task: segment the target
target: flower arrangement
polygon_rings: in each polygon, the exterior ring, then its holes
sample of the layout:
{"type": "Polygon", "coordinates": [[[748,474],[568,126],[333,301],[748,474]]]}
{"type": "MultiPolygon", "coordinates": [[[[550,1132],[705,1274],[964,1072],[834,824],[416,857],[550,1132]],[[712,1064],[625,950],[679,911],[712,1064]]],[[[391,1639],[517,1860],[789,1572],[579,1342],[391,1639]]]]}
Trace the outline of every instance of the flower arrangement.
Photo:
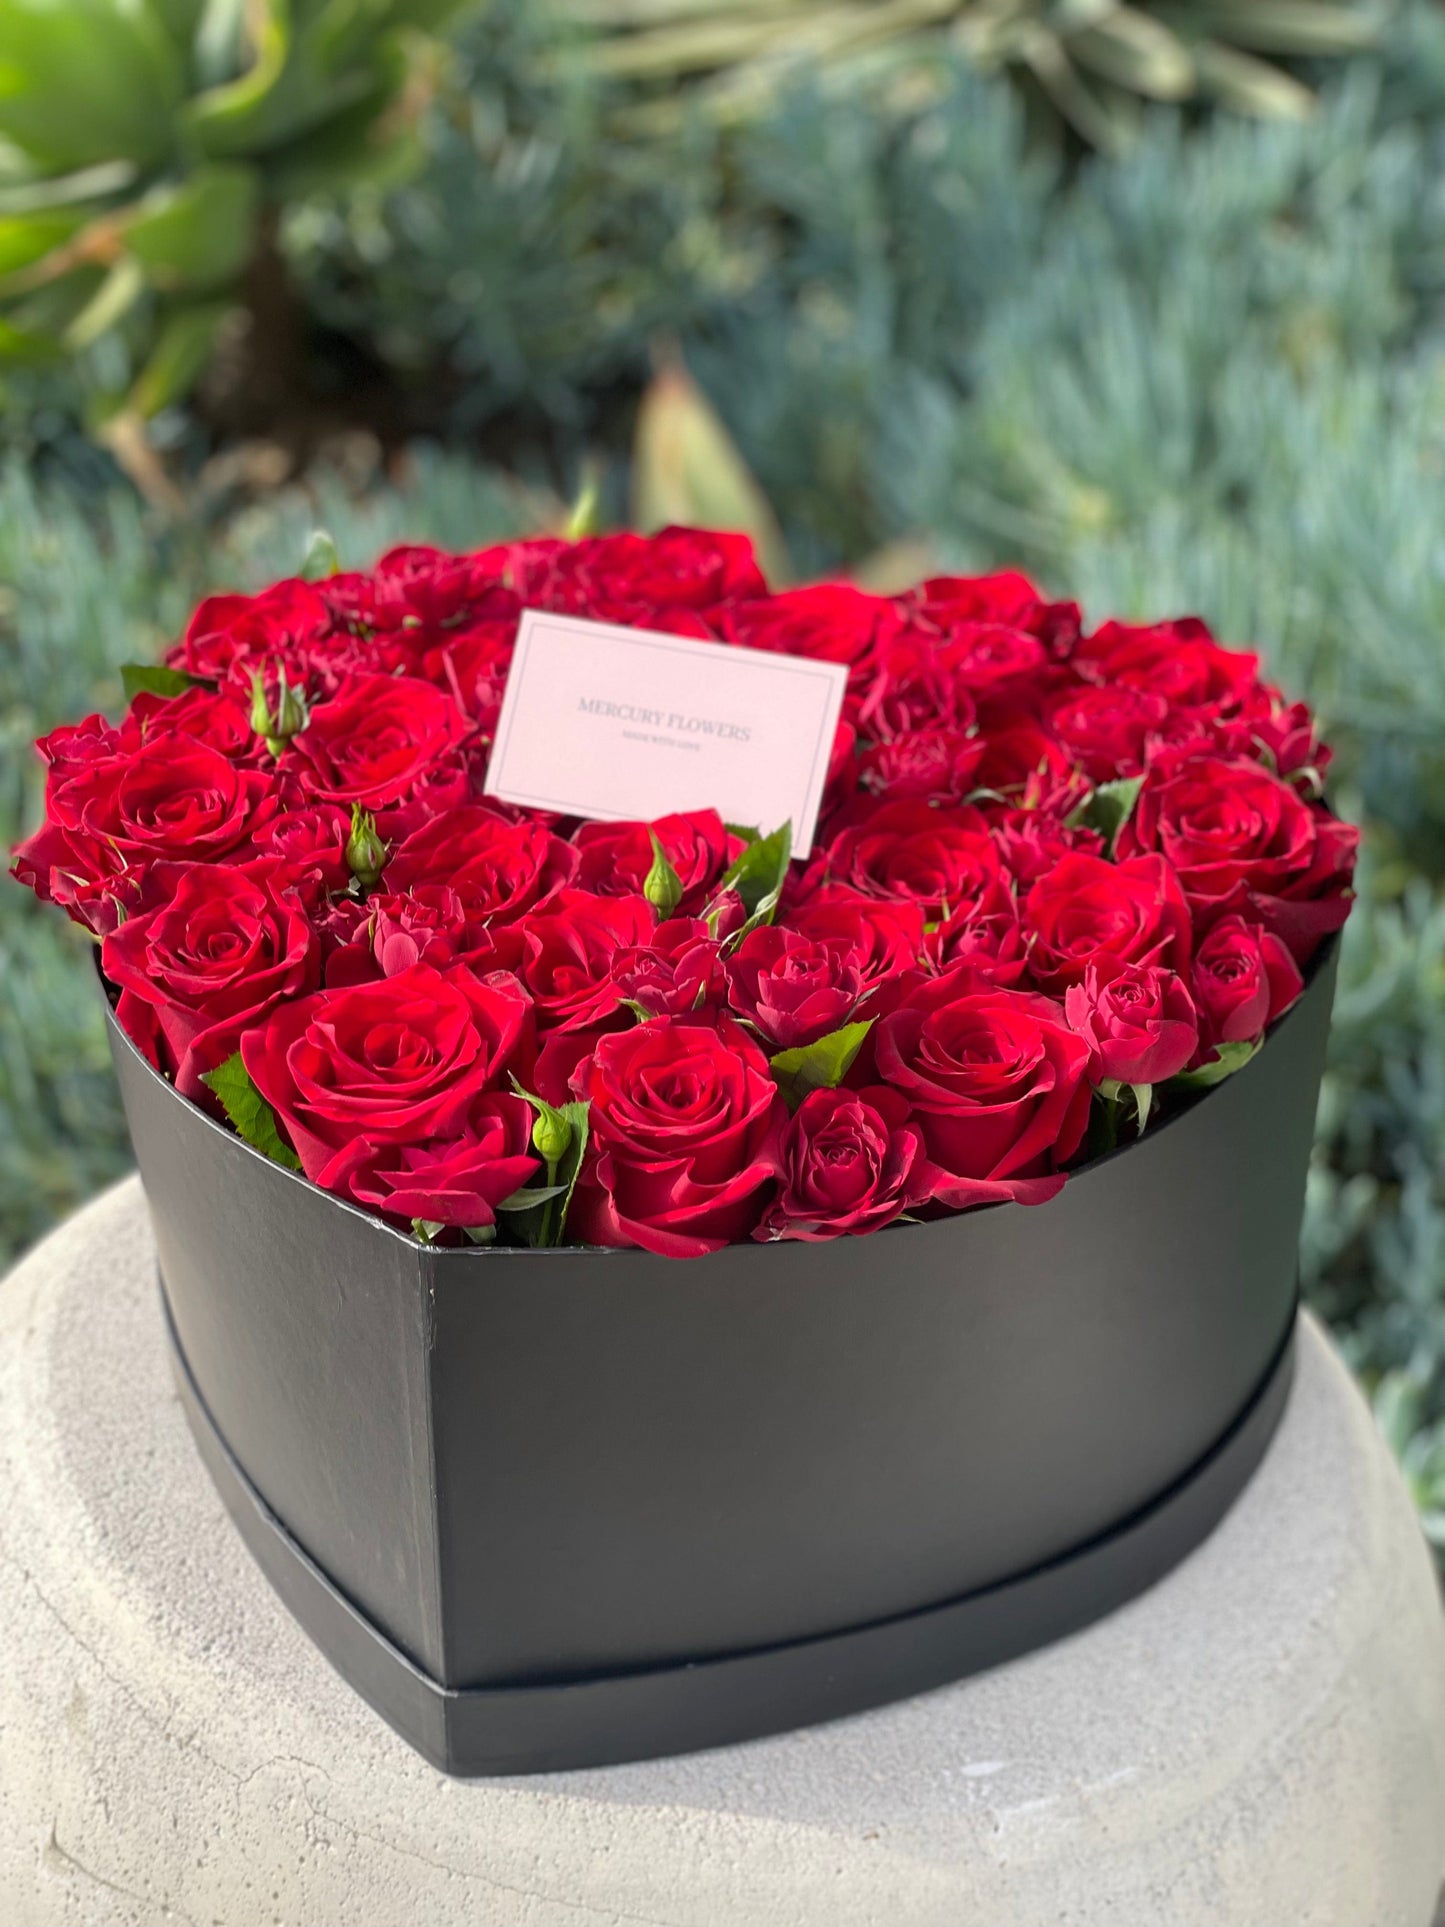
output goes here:
{"type": "Polygon", "coordinates": [[[1241,1067],[1300,993],[1310,957],[1347,916],[1357,836],[1319,800],[1327,757],[1309,713],[1261,680],[1254,655],[1223,649],[1196,619],[1085,629],[1076,604],[1050,601],[1021,574],[936,579],[891,598],[837,582],[770,594],[745,538],[674,528],[652,537],[539,538],[461,556],[403,547],[365,574],[343,573],[205,601],[162,667],[130,667],[124,720],[92,716],[45,737],[46,822],[16,853],[15,875],[94,933],[119,1024],[161,1074],[274,1160],[427,1242],[632,1246],[684,1258],[746,1239],[825,1239],[996,1202],[1044,1203],[1076,1168],[1241,1067]],[[639,823],[570,822],[487,798],[483,782],[520,613],[531,607],[846,664],[849,680],[815,849],[794,862],[789,826],[738,827],[705,810],[639,823]]]}

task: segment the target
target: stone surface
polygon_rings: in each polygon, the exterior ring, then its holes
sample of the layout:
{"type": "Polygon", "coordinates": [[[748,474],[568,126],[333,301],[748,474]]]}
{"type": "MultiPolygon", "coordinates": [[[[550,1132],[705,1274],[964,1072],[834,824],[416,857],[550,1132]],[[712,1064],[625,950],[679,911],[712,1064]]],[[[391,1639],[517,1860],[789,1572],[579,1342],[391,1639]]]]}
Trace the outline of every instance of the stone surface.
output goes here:
{"type": "Polygon", "coordinates": [[[603,1927],[1105,1927],[1428,1927],[1445,1870],[1445,1635],[1431,1570],[1404,1492],[1359,1398],[1316,1327],[1305,1326],[1290,1409],[1260,1473],[1213,1537],[1160,1586],[1100,1626],[986,1677],[829,1727],[679,1760],[532,1780],[450,1783],[409,1752],[330,1671],[278,1605],[239,1544],[195,1457],[167,1374],[144,1206],[130,1181],[70,1222],[0,1284],[0,1914],[7,1927],[153,1927],[180,1922],[299,1927],[603,1927]]]}

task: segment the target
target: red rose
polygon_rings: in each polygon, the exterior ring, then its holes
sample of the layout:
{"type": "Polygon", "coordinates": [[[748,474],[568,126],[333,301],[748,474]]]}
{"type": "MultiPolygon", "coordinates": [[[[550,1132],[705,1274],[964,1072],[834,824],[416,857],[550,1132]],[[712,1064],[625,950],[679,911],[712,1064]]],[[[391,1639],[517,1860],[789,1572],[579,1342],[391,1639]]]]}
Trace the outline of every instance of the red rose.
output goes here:
{"type": "Polygon", "coordinates": [[[1000,857],[983,817],[975,810],[944,811],[913,801],[882,805],[861,824],[840,834],[827,848],[815,885],[835,883],[886,901],[916,903],[930,922],[951,913],[964,903],[974,903],[1008,888],[1000,857]]]}
{"type": "Polygon", "coordinates": [[[788,915],[788,928],[816,942],[845,942],[850,966],[858,972],[864,991],[874,996],[882,986],[914,970],[924,946],[924,914],[916,903],[884,901],[863,897],[849,890],[825,887],[788,915]]]}
{"type": "Polygon", "coordinates": [[[347,804],[356,804],[373,811],[401,800],[418,784],[433,777],[439,763],[470,732],[470,723],[449,695],[419,678],[359,674],[346,682],[337,695],[313,708],[307,727],[292,740],[285,764],[310,797],[347,804]]]}
{"type": "Polygon", "coordinates": [[[678,911],[684,916],[703,906],[710,891],[742,847],[740,840],[729,837],[721,817],[713,809],[668,815],[653,822],[584,823],[572,839],[578,854],[577,886],[601,895],[639,896],[655,861],[649,828],[656,836],[684,891],[678,911]]]}
{"type": "Polygon", "coordinates": [[[506,580],[509,556],[506,546],[469,554],[452,554],[421,545],[402,545],[387,552],[376,565],[373,581],[373,622],[384,629],[399,628],[409,619],[429,631],[456,625],[484,613],[491,618],[517,620],[523,604],[506,580]]]}
{"type": "Polygon", "coordinates": [[[648,1015],[686,1017],[707,1010],[722,998],[725,988],[719,964],[720,944],[703,920],[692,918],[673,918],[657,925],[643,942],[618,949],[611,960],[610,973],[619,997],[642,1008],[648,1015]]]}
{"type": "Polygon", "coordinates": [[[262,766],[266,760],[265,744],[251,727],[249,706],[236,691],[228,689],[213,691],[198,685],[173,697],[161,697],[143,691],[134,698],[121,729],[121,739],[134,749],[163,737],[189,738],[219,752],[234,761],[262,766]]]}
{"type": "Polygon", "coordinates": [[[1053,869],[1064,856],[1073,853],[1100,855],[1105,845],[1101,833],[1081,825],[1070,827],[1048,809],[988,808],[984,812],[1005,866],[1019,886],[1028,886],[1053,869]]]}
{"type": "Polygon", "coordinates": [[[462,963],[477,973],[498,969],[516,972],[522,957],[521,931],[510,928],[495,930],[468,915],[458,893],[442,885],[421,885],[409,893],[372,895],[364,905],[345,898],[333,907],[323,929],[324,977],[328,989],[399,975],[420,962],[440,971],[462,963]]]}
{"type": "Polygon", "coordinates": [[[668,1257],[698,1256],[747,1237],[758,1223],[779,1164],[779,1145],[788,1114],[761,1052],[742,1029],[726,1020],[716,1029],[665,1018],[603,1037],[571,1078],[574,1095],[589,1102],[593,1149],[570,1208],[569,1229],[586,1243],[638,1246],[668,1257]]]}
{"type": "Polygon", "coordinates": [[[1049,603],[1029,580],[1017,571],[1005,571],[978,577],[940,577],[925,582],[898,600],[900,609],[911,623],[946,636],[963,623],[996,623],[1021,630],[1041,640],[1052,659],[1065,659],[1077,642],[1081,628],[1079,605],[1069,602],[1049,603]]]}
{"type": "Polygon", "coordinates": [[[490,805],[472,804],[441,814],[404,839],[390,856],[384,874],[388,890],[408,893],[424,885],[444,885],[455,891],[470,919],[501,925],[518,922],[527,912],[544,907],[574,876],[577,852],[536,821],[515,821],[497,814],[490,805]]]}
{"type": "Polygon", "coordinates": [[[962,804],[977,785],[977,775],[986,747],[984,738],[955,730],[922,730],[891,742],[875,745],[863,755],[858,777],[864,789],[876,797],[891,800],[918,800],[951,805],[962,804]]]}
{"type": "Polygon", "coordinates": [[[1195,1056],[1199,1033],[1198,1016],[1188,991],[1176,973],[1146,965],[1112,962],[1089,967],[1081,983],[1070,986],[1065,995],[1065,1011],[1070,1026],[1089,1043],[1093,1056],[1091,1077],[1094,1082],[1110,1079],[1137,1085],[1160,1083],[1184,1069],[1195,1056]]]}
{"type": "Polygon", "coordinates": [[[1026,717],[989,730],[984,736],[984,752],[976,773],[976,786],[1016,803],[1022,809],[1061,817],[1068,814],[1092,787],[1068,748],[1057,737],[1026,717]]]}
{"type": "Polygon", "coordinates": [[[980,981],[1010,986],[1022,981],[1028,970],[1027,947],[1015,899],[1004,882],[975,900],[967,902],[927,932],[923,949],[930,968],[939,975],[959,964],[968,964],[980,981]]]}
{"type": "Polygon", "coordinates": [[[1024,901],[1023,923],[1030,944],[1030,971],[1043,988],[1054,990],[1082,982],[1090,965],[1114,962],[1157,964],[1180,972],[1188,969],[1191,941],[1190,915],[1180,884],[1169,864],[1158,856],[1139,856],[1117,863],[1084,854],[1070,854],[1032,885],[1024,901]]]}
{"type": "Polygon", "coordinates": [[[1212,714],[1230,714],[1247,699],[1257,683],[1258,656],[1220,648],[1206,626],[1196,618],[1189,617],[1140,627],[1110,620],[1081,642],[1071,656],[1072,667],[1085,676],[1157,695],[1174,708],[1201,708],[1212,714]]]}
{"type": "Polygon", "coordinates": [[[621,997],[610,971],[617,951],[645,943],[655,929],[655,912],[642,896],[606,897],[582,890],[564,889],[544,911],[530,914],[522,927],[523,955],[518,974],[534,1001],[539,1027],[572,1030],[597,1025],[620,1008],[621,997]]]}
{"type": "Polygon", "coordinates": [[[864,738],[884,742],[899,741],[927,728],[967,733],[977,720],[971,687],[962,671],[959,655],[928,635],[906,631],[880,645],[875,673],[857,699],[849,698],[848,713],[864,738]]]}
{"type": "Polygon", "coordinates": [[[650,537],[626,532],[586,539],[556,551],[544,582],[536,590],[541,606],[603,619],[637,623],[666,633],[710,633],[705,620],[688,626],[677,619],[691,613],[696,616],[728,601],[766,594],[766,584],[758,568],[749,537],[671,526],[650,537]]]}
{"type": "Polygon", "coordinates": [[[1094,784],[1141,773],[1151,737],[1167,725],[1170,707],[1162,696],[1123,685],[1086,685],[1061,692],[1047,704],[1047,725],[1094,784]]]}
{"type": "Polygon", "coordinates": [[[754,1025],[773,1051],[790,1050],[810,1043],[847,1023],[864,993],[863,975],[851,937],[812,937],[773,925],[751,931],[724,962],[732,1009],[754,1025]]]}
{"type": "Polygon", "coordinates": [[[121,992],[117,1016],[131,1035],[159,1034],[165,1062],[183,1096],[203,1097],[202,1077],[236,1051],[241,1031],[285,999],[309,994],[319,983],[319,942],[291,888],[289,868],[271,857],[227,868],[204,864],[156,865],[147,879],[142,908],[103,940],[102,972],[121,992]]]}
{"type": "Polygon", "coordinates": [[[1217,920],[1200,942],[1193,962],[1191,984],[1200,1019],[1202,1055],[1208,1056],[1217,1044],[1253,1040],[1291,1007],[1304,989],[1301,974],[1284,942],[1271,932],[1234,914],[1217,920]]]}
{"type": "Polygon", "coordinates": [[[351,824],[350,812],[338,805],[321,804],[283,810],[270,818],[255,834],[253,839],[257,852],[281,857],[295,873],[314,872],[328,891],[342,891],[350,884],[351,874],[345,855],[351,824]]]}
{"type": "Polygon", "coordinates": [[[429,681],[449,691],[459,710],[488,735],[495,730],[515,647],[516,621],[506,620],[471,625],[434,646],[421,658],[420,673],[429,681]]]}
{"type": "Polygon", "coordinates": [[[1123,856],[1145,851],[1162,853],[1177,874],[1201,930],[1230,912],[1243,912],[1279,935],[1302,966],[1325,936],[1346,921],[1358,831],[1302,800],[1294,789],[1251,761],[1189,754],[1160,758],[1147,774],[1134,811],[1120,832],[1118,847],[1123,856]]]}
{"type": "Polygon", "coordinates": [[[15,873],[45,900],[55,900],[96,931],[114,927],[103,900],[112,890],[137,885],[149,864],[158,861],[216,861],[246,845],[276,807],[269,773],[237,767],[215,748],[161,735],[132,748],[114,731],[102,738],[92,738],[88,757],[76,753],[73,732],[62,757],[52,759],[46,790],[47,823],[16,849],[15,873]]]}
{"type": "Polygon", "coordinates": [[[496,1207],[537,1177],[541,1166],[531,1146],[532,1110],[524,1098],[500,1092],[485,1092],[473,1099],[470,1110],[449,1134],[417,1143],[376,1142],[364,1137],[355,1138],[333,1157],[315,1181],[366,1208],[408,1226],[415,1220],[474,1230],[494,1224],[496,1207]]]}
{"type": "Polygon", "coordinates": [[[444,973],[422,964],[374,983],[323,991],[277,1007],[262,1025],[245,1032],[241,1047],[246,1069],[283,1124],[309,1178],[321,1184],[334,1156],[362,1136],[372,1143],[417,1144],[456,1133],[479,1092],[499,1086],[522,1041],[529,1017],[528,1001],[515,979],[499,974],[483,981],[461,967],[444,973]]]}
{"type": "Polygon", "coordinates": [[[880,643],[899,629],[899,619],[893,604],[846,583],[822,583],[732,605],[718,620],[718,632],[724,639],[746,647],[844,664],[848,666],[850,687],[861,689],[870,675],[880,643]]]}
{"type": "Polygon", "coordinates": [[[1016,990],[981,986],[967,966],[917,986],[877,1027],[875,1049],[878,1074],[908,1100],[933,1165],[933,1198],[950,1209],[1006,1200],[1037,1204],[1056,1194],[1064,1181],[1059,1169],[1077,1152],[1087,1125],[1091,1094],[1088,1082],[1089,1046],[1066,1025],[1061,1009],[1048,998],[1016,990]]]}
{"type": "Polygon", "coordinates": [[[820,1089],[809,1093],[783,1136],[779,1195],[752,1236],[759,1241],[795,1239],[812,1241],[879,1230],[928,1196],[929,1174],[921,1131],[909,1122],[908,1105],[897,1092],[883,1086],[859,1091],[820,1089]]]}
{"type": "Polygon", "coordinates": [[[249,693],[251,670],[281,664],[296,672],[295,680],[305,682],[305,670],[316,645],[333,632],[334,614],[317,586],[298,579],[281,581],[256,596],[228,594],[209,597],[195,610],[182,641],[167,654],[167,663],[205,682],[228,682],[249,693]]]}

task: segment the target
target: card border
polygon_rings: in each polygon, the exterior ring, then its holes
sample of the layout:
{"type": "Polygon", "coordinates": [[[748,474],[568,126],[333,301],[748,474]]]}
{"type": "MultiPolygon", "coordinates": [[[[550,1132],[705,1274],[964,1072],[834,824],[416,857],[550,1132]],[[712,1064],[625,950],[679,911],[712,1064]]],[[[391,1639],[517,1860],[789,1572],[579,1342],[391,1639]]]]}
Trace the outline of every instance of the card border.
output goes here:
{"type": "MultiPolygon", "coordinates": [[[[614,639],[630,647],[644,646],[703,659],[721,648],[731,657],[745,657],[776,675],[792,675],[831,685],[834,694],[821,716],[809,770],[802,825],[794,825],[794,856],[807,856],[812,848],[834,741],[848,681],[848,665],[820,659],[746,648],[719,640],[681,636],[528,607],[522,612],[482,792],[501,801],[595,821],[611,822],[636,820],[625,812],[599,812],[576,801],[526,794],[513,787],[507,796],[492,788],[493,774],[502,762],[531,658],[531,644],[538,628],[545,626],[598,639],[614,639]]],[[[766,833],[778,825],[759,825],[766,833]]]]}

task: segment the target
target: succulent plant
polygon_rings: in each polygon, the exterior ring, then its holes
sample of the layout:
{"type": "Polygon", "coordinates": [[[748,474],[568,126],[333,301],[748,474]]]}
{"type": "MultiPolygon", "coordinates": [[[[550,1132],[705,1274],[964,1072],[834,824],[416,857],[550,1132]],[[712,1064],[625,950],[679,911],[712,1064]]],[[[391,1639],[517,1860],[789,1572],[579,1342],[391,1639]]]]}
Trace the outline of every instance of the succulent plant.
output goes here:
{"type": "Polygon", "coordinates": [[[415,115],[408,91],[423,31],[451,9],[448,0],[153,0],[0,0],[0,367],[87,357],[96,423],[139,460],[138,425],[193,386],[251,269],[274,244],[277,213],[289,200],[315,187],[395,164],[415,115]]]}
{"type": "Polygon", "coordinates": [[[739,117],[762,103],[786,74],[802,65],[821,67],[926,53],[950,37],[987,70],[1011,68],[1026,76],[1078,135],[1104,149],[1118,148],[1133,127],[1138,101],[1212,98],[1243,113],[1297,117],[1313,105],[1309,89],[1276,60],[1353,53],[1372,41],[1379,25],[1373,11],[1353,0],[1148,0],[1131,6],[1115,0],[604,0],[550,0],[555,10],[584,35],[584,59],[617,78],[659,88],[647,112],[664,120],[698,104],[722,118],[739,117]],[[678,82],[690,83],[685,103],[674,91],[678,82]]]}

